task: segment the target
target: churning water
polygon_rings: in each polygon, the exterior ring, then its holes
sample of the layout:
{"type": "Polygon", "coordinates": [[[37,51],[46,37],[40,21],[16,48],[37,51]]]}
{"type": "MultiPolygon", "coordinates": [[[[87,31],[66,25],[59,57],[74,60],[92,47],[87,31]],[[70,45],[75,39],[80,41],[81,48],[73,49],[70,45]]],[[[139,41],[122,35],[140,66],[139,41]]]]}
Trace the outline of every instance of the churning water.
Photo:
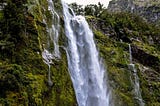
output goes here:
{"type": "Polygon", "coordinates": [[[88,24],[83,16],[75,16],[74,12],[69,8],[67,4],[62,1],[64,17],[65,25],[65,32],[67,39],[67,44],[66,49],[68,61],[68,65],[69,71],[73,84],[76,95],[77,101],[79,106],[109,106],[109,96],[107,84],[106,80],[105,75],[106,70],[104,69],[103,65],[99,59],[99,55],[93,38],[93,34],[88,24]]]}

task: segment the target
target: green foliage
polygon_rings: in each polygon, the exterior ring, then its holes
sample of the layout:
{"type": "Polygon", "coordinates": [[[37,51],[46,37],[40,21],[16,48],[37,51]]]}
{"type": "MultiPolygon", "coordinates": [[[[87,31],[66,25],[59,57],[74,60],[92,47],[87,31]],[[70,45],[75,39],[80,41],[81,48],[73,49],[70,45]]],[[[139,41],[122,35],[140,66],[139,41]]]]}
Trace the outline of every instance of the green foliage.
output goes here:
{"type": "MultiPolygon", "coordinates": [[[[128,41],[126,44],[125,38],[129,39],[130,41],[129,43],[133,43],[134,44],[144,52],[149,55],[153,55],[158,59],[160,54],[159,49],[159,43],[156,41],[160,38],[158,31],[160,28],[146,22],[141,18],[140,17],[133,14],[125,13],[119,13],[113,14],[109,13],[105,10],[100,16],[99,18],[92,17],[87,17],[87,19],[91,24],[94,31],[95,37],[96,42],[97,42],[101,57],[103,58],[106,64],[107,68],[108,75],[110,82],[111,87],[113,88],[113,92],[114,98],[116,105],[120,106],[124,106],[124,104],[127,106],[133,106],[138,105],[138,101],[134,98],[133,90],[133,86],[130,80],[131,74],[129,71],[128,67],[129,61],[128,46],[128,41]]],[[[145,102],[146,106],[159,105],[159,88],[158,90],[159,84],[156,82],[160,81],[158,79],[160,75],[158,70],[154,67],[158,67],[153,65],[151,69],[150,69],[148,64],[148,68],[144,71],[143,69],[138,70],[138,73],[142,73],[137,75],[140,77],[140,85],[142,92],[142,97],[145,102]],[[145,71],[147,70],[151,70],[149,71],[145,71]]],[[[142,58],[139,58],[138,61],[144,60],[145,58],[142,54],[142,58]]],[[[139,63],[133,58],[134,63],[141,64],[139,63]]],[[[144,63],[148,61],[153,61],[153,57],[151,60],[148,60],[144,61],[144,63]]],[[[156,61],[155,62],[155,64],[159,64],[156,61]]]]}
{"type": "Polygon", "coordinates": [[[3,18],[3,11],[0,10],[0,20],[4,19],[3,18]]]}
{"type": "Polygon", "coordinates": [[[7,3],[7,4],[4,9],[3,12],[4,10],[4,25],[7,27],[4,27],[3,32],[4,34],[9,33],[13,35],[13,37],[17,38],[18,40],[18,36],[15,36],[19,34],[24,27],[25,17],[24,18],[25,11],[25,7],[23,6],[24,2],[21,0],[20,1],[8,0],[7,3]],[[10,11],[11,10],[13,11],[10,11]]]}
{"type": "MultiPolygon", "coordinates": [[[[11,106],[9,105],[18,106],[25,106],[29,105],[36,106],[44,106],[42,105],[49,106],[68,106],[75,105],[76,101],[70,77],[68,71],[65,53],[63,49],[62,59],[58,61],[54,61],[54,63],[51,67],[51,79],[53,83],[53,87],[49,87],[47,83],[48,81],[48,66],[44,63],[41,55],[42,49],[41,45],[46,43],[47,37],[46,25],[42,22],[45,14],[48,26],[51,19],[50,16],[51,16],[50,12],[44,10],[48,10],[48,4],[46,0],[37,0],[35,1],[31,0],[23,1],[11,0],[6,1],[9,5],[5,6],[3,12],[5,12],[4,17],[0,22],[4,26],[0,28],[0,44],[0,89],[2,89],[0,92],[0,105],[11,106]]],[[[60,43],[64,44],[64,38],[63,34],[64,34],[63,28],[61,28],[61,36],[60,43]]],[[[54,4],[58,9],[58,11],[61,11],[60,1],[54,4]]]]}
{"type": "MultiPolygon", "coordinates": [[[[51,79],[53,83],[53,87],[49,87],[47,83],[48,75],[48,66],[44,63],[41,55],[42,49],[42,44],[46,44],[47,36],[46,26],[43,22],[44,15],[46,16],[47,24],[50,25],[51,19],[51,14],[48,10],[48,4],[46,0],[35,0],[37,1],[29,0],[7,0],[8,5],[5,7],[3,12],[0,12],[0,23],[3,27],[0,27],[0,87],[0,105],[11,106],[9,105],[18,106],[25,106],[29,105],[36,106],[72,106],[76,105],[76,100],[73,88],[69,74],[67,66],[67,59],[65,51],[61,48],[60,49],[62,56],[60,60],[53,60],[53,64],[51,66],[51,79]]],[[[157,50],[160,50],[159,41],[159,28],[147,23],[142,19],[138,16],[127,13],[122,13],[112,14],[107,12],[107,11],[100,2],[98,5],[89,5],[85,7],[85,11],[81,8],[83,7],[76,4],[72,4],[78,15],[79,14],[91,15],[86,17],[89,22],[98,22],[91,24],[94,31],[95,38],[100,55],[103,59],[104,63],[107,68],[109,83],[113,89],[113,93],[116,105],[121,106],[133,106],[138,105],[136,100],[134,99],[133,90],[133,86],[130,80],[131,73],[129,72],[128,67],[129,61],[128,44],[120,41],[124,36],[129,39],[135,39],[139,38],[141,42],[132,40],[132,43],[138,46],[145,52],[159,57],[160,52],[157,50]],[[154,42],[153,44],[149,44],[148,39],[150,35],[153,38],[154,42]],[[97,26],[93,26],[93,25],[97,24],[97,26]]],[[[139,73],[143,99],[146,101],[146,105],[151,106],[159,106],[159,98],[160,86],[159,81],[150,79],[150,75],[155,75],[154,73],[148,74],[148,72],[144,73],[138,70],[138,74],[139,73]]],[[[60,46],[66,45],[65,44],[64,28],[61,26],[60,37],[59,42],[60,46]]],[[[55,2],[55,7],[60,15],[61,20],[61,24],[64,25],[63,20],[61,14],[62,8],[59,1],[55,2]]],[[[157,71],[156,75],[159,75],[157,71]]]]}
{"type": "Polygon", "coordinates": [[[134,14],[121,12],[122,13],[110,13],[106,11],[108,10],[104,10],[100,15],[98,19],[97,20],[93,18],[88,20],[94,23],[91,24],[96,25],[93,21],[98,22],[102,25],[97,25],[99,29],[100,30],[104,32],[108,32],[108,35],[115,40],[121,41],[119,40],[121,40],[125,42],[131,43],[132,41],[130,40],[135,40],[137,39],[142,42],[147,44],[151,43],[149,42],[149,38],[152,38],[154,43],[153,45],[159,50],[159,42],[160,38],[159,33],[160,28],[153,24],[148,23],[140,17],[139,16],[134,14]]]}
{"type": "Polygon", "coordinates": [[[88,15],[96,17],[99,17],[101,14],[105,9],[106,8],[102,5],[104,4],[102,4],[99,2],[98,1],[98,5],[94,4],[91,4],[84,7],[81,5],[76,4],[78,3],[74,3],[70,4],[70,6],[77,15],[83,15],[87,16],[88,15]]]}
{"type": "Polygon", "coordinates": [[[49,99],[51,100],[46,100],[45,106],[46,105],[51,105],[58,106],[56,105],[65,106],[71,106],[76,104],[76,100],[75,95],[71,81],[70,76],[68,71],[67,62],[67,58],[65,54],[64,56],[65,52],[63,49],[61,52],[63,54],[61,58],[62,59],[58,61],[54,61],[54,65],[52,67],[51,65],[52,73],[52,80],[54,84],[54,85],[51,92],[47,95],[52,95],[53,98],[49,99]]]}
{"type": "Polygon", "coordinates": [[[98,5],[92,4],[85,6],[84,10],[84,14],[87,15],[96,16],[94,17],[99,17],[101,14],[105,9],[106,8],[102,6],[104,5],[99,2],[98,5]]]}
{"type": "Polygon", "coordinates": [[[8,91],[19,91],[21,88],[21,84],[24,83],[25,83],[24,76],[23,78],[24,71],[23,71],[21,66],[14,64],[7,65],[3,64],[1,64],[0,67],[1,72],[0,73],[0,86],[1,88],[0,95],[1,93],[0,97],[3,97],[6,93],[8,91]]]}
{"type": "Polygon", "coordinates": [[[24,37],[22,33],[23,32],[25,24],[25,6],[22,5],[26,2],[22,0],[17,1],[13,0],[8,0],[6,1],[7,5],[4,7],[3,12],[3,20],[2,18],[1,22],[2,27],[0,29],[1,34],[0,35],[0,48],[3,53],[4,51],[3,57],[5,57],[5,59],[8,55],[10,59],[11,57],[12,59],[13,52],[14,52],[16,47],[19,43],[24,42],[25,35],[24,37]]]}
{"type": "Polygon", "coordinates": [[[100,55],[103,59],[106,67],[107,67],[107,73],[111,88],[113,88],[113,93],[114,97],[113,97],[115,101],[115,104],[119,106],[123,106],[125,104],[128,106],[134,106],[134,102],[135,104],[136,102],[133,97],[132,90],[133,90],[133,86],[131,83],[130,77],[130,73],[128,70],[128,65],[129,61],[127,57],[129,57],[128,53],[125,51],[125,47],[128,46],[128,45],[124,43],[116,42],[112,40],[107,36],[102,33],[101,31],[96,31],[96,30],[94,31],[95,39],[96,41],[99,49],[100,55]]]}
{"type": "Polygon", "coordinates": [[[77,15],[83,15],[84,14],[84,10],[82,6],[83,5],[78,5],[77,3],[73,3],[69,5],[77,15]]]}

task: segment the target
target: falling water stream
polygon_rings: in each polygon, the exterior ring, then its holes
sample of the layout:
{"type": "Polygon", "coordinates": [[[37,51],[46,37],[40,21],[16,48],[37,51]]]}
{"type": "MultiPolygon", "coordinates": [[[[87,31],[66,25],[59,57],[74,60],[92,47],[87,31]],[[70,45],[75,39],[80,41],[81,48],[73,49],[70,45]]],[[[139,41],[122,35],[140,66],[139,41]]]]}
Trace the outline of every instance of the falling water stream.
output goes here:
{"type": "Polygon", "coordinates": [[[46,45],[43,45],[44,51],[42,53],[43,60],[48,66],[48,82],[49,86],[52,86],[53,84],[51,80],[51,75],[50,68],[52,63],[53,65],[52,59],[59,58],[60,58],[59,45],[58,43],[59,39],[59,16],[55,10],[54,7],[53,1],[51,0],[47,0],[48,4],[48,10],[50,11],[52,18],[51,16],[51,21],[50,25],[48,25],[45,19],[46,16],[44,16],[44,21],[43,19],[44,23],[47,25],[47,32],[49,36],[47,37],[48,39],[46,43],[46,45]]]}
{"type": "Polygon", "coordinates": [[[99,55],[94,42],[93,35],[93,34],[88,24],[83,16],[76,16],[73,12],[63,0],[62,1],[63,9],[65,25],[65,31],[67,39],[67,44],[66,49],[68,61],[68,65],[69,71],[76,95],[77,101],[79,106],[109,106],[109,96],[105,73],[106,72],[100,60],[99,59],[99,55]]]}
{"type": "Polygon", "coordinates": [[[51,40],[48,40],[48,47],[51,54],[56,58],[60,58],[59,45],[58,43],[59,39],[59,25],[60,27],[59,23],[60,21],[58,13],[55,11],[53,1],[51,0],[47,0],[48,2],[48,9],[50,12],[52,17],[50,18],[52,18],[51,21],[50,25],[47,25],[47,31],[49,35],[49,39],[51,40]],[[54,48],[55,49],[51,49],[52,45],[54,48]]]}
{"type": "Polygon", "coordinates": [[[139,78],[137,74],[137,70],[136,69],[135,64],[133,64],[132,59],[132,53],[131,46],[129,43],[129,47],[130,61],[129,68],[131,71],[132,74],[133,72],[132,76],[133,74],[133,78],[131,80],[132,84],[133,82],[134,87],[134,91],[135,99],[138,101],[139,105],[140,106],[144,106],[145,105],[142,98],[140,89],[139,78]]]}
{"type": "MultiPolygon", "coordinates": [[[[111,106],[110,101],[111,97],[110,96],[109,90],[107,85],[106,72],[102,63],[100,60],[99,56],[93,37],[93,33],[90,28],[88,24],[83,16],[76,16],[71,8],[69,8],[67,4],[62,0],[63,12],[64,16],[65,32],[67,40],[67,44],[65,48],[67,55],[68,63],[68,67],[71,78],[75,92],[78,105],[79,106],[111,106]]],[[[51,13],[52,17],[52,21],[51,26],[47,25],[47,30],[49,37],[49,39],[47,43],[47,48],[45,45],[42,55],[44,61],[48,66],[48,82],[49,86],[52,86],[53,84],[51,80],[51,75],[50,70],[51,64],[53,64],[52,60],[56,58],[60,58],[59,45],[58,46],[59,28],[59,16],[55,10],[54,8],[53,1],[51,0],[47,0],[48,2],[48,9],[51,13]]],[[[132,82],[134,86],[134,90],[135,98],[137,99],[140,106],[144,106],[144,102],[143,102],[140,90],[139,80],[135,66],[132,62],[132,53],[130,44],[129,43],[130,62],[129,67],[133,74],[133,78],[131,82],[132,82]]],[[[44,22],[46,23],[45,19],[44,22]]]]}

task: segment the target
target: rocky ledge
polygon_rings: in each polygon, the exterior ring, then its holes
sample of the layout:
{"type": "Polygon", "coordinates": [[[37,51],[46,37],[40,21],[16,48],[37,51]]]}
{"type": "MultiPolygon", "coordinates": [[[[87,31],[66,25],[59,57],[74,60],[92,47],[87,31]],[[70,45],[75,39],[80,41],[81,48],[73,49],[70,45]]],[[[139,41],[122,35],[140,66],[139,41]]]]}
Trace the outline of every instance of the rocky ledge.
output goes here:
{"type": "Polygon", "coordinates": [[[149,22],[154,23],[156,23],[158,25],[160,22],[160,1],[158,0],[113,0],[111,1],[110,2],[108,8],[109,11],[114,12],[129,12],[137,14],[141,16],[149,22]]]}

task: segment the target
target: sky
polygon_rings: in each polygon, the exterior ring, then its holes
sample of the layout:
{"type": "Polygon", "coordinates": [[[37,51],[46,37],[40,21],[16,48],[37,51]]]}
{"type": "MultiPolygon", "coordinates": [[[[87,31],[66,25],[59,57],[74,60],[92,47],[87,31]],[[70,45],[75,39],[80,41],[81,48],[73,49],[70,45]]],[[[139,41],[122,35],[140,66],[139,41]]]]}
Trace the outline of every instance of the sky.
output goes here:
{"type": "Polygon", "coordinates": [[[112,1],[110,0],[64,0],[65,2],[70,4],[71,3],[76,2],[76,3],[81,5],[94,4],[98,4],[98,2],[99,2],[105,6],[106,8],[108,5],[109,1],[112,1]]]}

